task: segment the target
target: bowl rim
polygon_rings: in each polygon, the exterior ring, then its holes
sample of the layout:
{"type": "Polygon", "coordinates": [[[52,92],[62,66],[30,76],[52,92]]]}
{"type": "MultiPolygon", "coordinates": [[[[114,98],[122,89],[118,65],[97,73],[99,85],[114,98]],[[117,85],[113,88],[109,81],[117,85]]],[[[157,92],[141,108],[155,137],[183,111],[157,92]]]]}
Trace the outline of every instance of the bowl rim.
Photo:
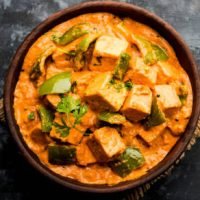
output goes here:
{"type": "MultiPolygon", "coordinates": [[[[51,15],[45,20],[43,21],[30,32],[18,48],[16,52],[11,61],[7,74],[4,87],[4,107],[6,119],[9,128],[12,136],[20,149],[23,155],[34,168],[47,177],[56,182],[68,188],[76,190],[85,192],[100,193],[110,193],[128,190],[129,189],[135,188],[149,182],[160,175],[171,167],[184,151],[192,136],[196,126],[198,120],[200,109],[200,104],[193,105],[193,112],[189,122],[186,130],[182,137],[179,139],[181,144],[177,147],[177,143],[164,159],[157,165],[153,168],[145,175],[135,180],[123,182],[113,186],[101,185],[93,185],[81,183],[77,181],[72,180],[68,178],[64,178],[50,170],[41,163],[38,160],[32,151],[28,148],[26,144],[23,140],[19,131],[18,127],[14,118],[13,107],[13,92],[9,92],[13,84],[16,86],[13,79],[16,69],[20,69],[19,64],[21,55],[28,53],[26,50],[28,45],[32,44],[36,40],[31,41],[32,38],[37,38],[42,35],[41,31],[48,27],[53,22],[58,21],[66,16],[73,16],[73,13],[78,13],[82,10],[89,8],[95,10],[95,8],[101,12],[102,12],[100,8],[112,7],[113,10],[119,7],[124,10],[129,9],[142,15],[144,15],[167,29],[176,39],[179,44],[183,47],[186,54],[191,65],[192,70],[194,77],[194,88],[196,92],[196,99],[200,99],[200,83],[197,66],[191,53],[189,49],[181,37],[176,31],[173,27],[156,15],[150,12],[145,9],[132,4],[127,3],[123,2],[105,1],[91,1],[77,4],[68,8],[61,10],[51,15]],[[168,156],[171,152],[172,151],[176,154],[172,158],[168,159],[168,156]],[[164,165],[161,164],[165,161],[164,165]]],[[[61,22],[66,20],[62,20],[61,22]]]]}

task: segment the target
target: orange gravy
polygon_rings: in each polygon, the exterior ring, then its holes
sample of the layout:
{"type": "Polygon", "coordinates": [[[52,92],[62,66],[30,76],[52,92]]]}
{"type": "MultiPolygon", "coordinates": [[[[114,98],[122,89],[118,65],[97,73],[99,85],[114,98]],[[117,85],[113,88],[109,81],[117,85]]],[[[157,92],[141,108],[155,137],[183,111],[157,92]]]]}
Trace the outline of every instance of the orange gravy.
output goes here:
{"type": "MultiPolygon", "coordinates": [[[[29,73],[34,62],[44,50],[50,47],[57,47],[51,39],[51,35],[54,33],[63,33],[72,26],[78,23],[87,22],[97,24],[100,30],[108,34],[123,38],[129,39],[127,35],[122,32],[116,32],[116,24],[120,23],[121,19],[108,13],[93,13],[79,16],[58,25],[37,39],[27,53],[22,68],[14,94],[14,107],[16,120],[24,139],[28,146],[39,158],[42,163],[50,168],[52,171],[65,177],[69,177],[77,180],[83,183],[94,184],[105,184],[112,185],[123,181],[136,179],[147,173],[151,169],[161,161],[162,161],[178,140],[181,134],[172,134],[168,128],[164,128],[161,135],[154,140],[150,146],[141,141],[141,139],[135,136],[134,130],[141,126],[136,124],[132,126],[125,127],[123,139],[125,144],[138,146],[144,156],[146,161],[144,165],[138,169],[134,170],[127,176],[124,179],[117,175],[106,165],[92,164],[85,167],[81,167],[75,164],[62,166],[53,165],[48,162],[47,150],[43,144],[49,140],[42,136],[31,137],[31,130],[36,127],[40,127],[40,119],[36,116],[35,120],[31,121],[27,119],[27,116],[30,111],[37,111],[37,106],[41,104],[41,99],[39,98],[38,91],[34,84],[29,79],[29,73]]],[[[172,72],[177,80],[183,80],[188,89],[188,96],[186,102],[179,112],[180,122],[178,123],[187,123],[191,114],[193,98],[192,97],[192,91],[189,79],[186,73],[180,65],[175,53],[170,44],[155,31],[149,27],[145,25],[128,18],[124,18],[123,22],[129,31],[135,34],[143,36],[150,40],[163,46],[167,51],[169,55],[169,59],[166,61],[170,66],[172,72]],[[182,118],[187,115],[187,120],[182,118]]],[[[55,55],[53,55],[56,59],[55,66],[48,68],[48,76],[50,77],[58,72],[69,71],[73,71],[71,67],[64,68],[67,64],[63,58],[63,54],[57,50],[55,55]]],[[[88,72],[84,73],[75,73],[73,78],[81,82],[83,79],[83,83],[78,89],[81,97],[85,88],[84,80],[90,81],[93,76],[88,72]]],[[[166,82],[171,80],[171,77],[166,78],[165,74],[160,73],[157,80],[157,84],[165,84],[166,82]]],[[[102,72],[100,71],[109,71],[111,64],[107,63],[99,72],[94,72],[97,74],[102,72]]],[[[62,48],[66,50],[77,44],[81,40],[76,40],[68,46],[62,48]]],[[[176,122],[171,119],[171,126],[179,128],[176,122]]],[[[46,79],[44,77],[39,79],[38,86],[46,79]]],[[[132,52],[133,56],[131,62],[135,62],[134,53],[132,52]]],[[[127,72],[126,77],[131,76],[131,73],[127,72]]],[[[153,130],[151,134],[155,134],[153,130]]]]}

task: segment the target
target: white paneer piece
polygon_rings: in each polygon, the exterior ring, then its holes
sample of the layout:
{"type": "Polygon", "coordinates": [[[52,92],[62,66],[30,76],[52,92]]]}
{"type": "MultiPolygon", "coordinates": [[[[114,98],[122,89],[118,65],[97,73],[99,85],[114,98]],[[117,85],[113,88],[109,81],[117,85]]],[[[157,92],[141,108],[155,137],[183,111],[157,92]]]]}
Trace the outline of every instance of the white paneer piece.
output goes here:
{"type": "Polygon", "coordinates": [[[125,150],[125,145],[122,139],[116,129],[108,127],[105,127],[98,129],[92,134],[91,138],[88,142],[88,144],[91,150],[99,162],[102,162],[107,161],[115,156],[120,154],[121,153],[125,150]]]}
{"type": "Polygon", "coordinates": [[[127,94],[127,91],[122,82],[118,81],[114,82],[116,83],[111,83],[112,75],[111,73],[101,73],[96,76],[93,80],[91,80],[85,92],[85,99],[90,105],[93,109],[103,110],[118,111],[121,107],[123,104],[127,94]]]}
{"type": "Polygon", "coordinates": [[[179,98],[174,87],[172,85],[168,85],[162,84],[164,85],[157,85],[155,86],[155,90],[158,102],[160,102],[162,106],[163,110],[167,110],[169,109],[181,107],[181,103],[179,98]]]}
{"type": "Polygon", "coordinates": [[[122,52],[126,51],[126,50],[128,46],[128,42],[125,40],[120,39],[114,36],[104,35],[100,37],[99,37],[96,42],[94,52],[94,56],[110,57],[114,58],[118,58],[122,52]]]}
{"type": "Polygon", "coordinates": [[[177,79],[177,75],[179,74],[179,68],[177,68],[172,64],[171,64],[168,62],[162,61],[158,61],[157,64],[158,74],[157,79],[157,83],[160,84],[167,84],[165,83],[170,82],[177,79]]]}
{"type": "Polygon", "coordinates": [[[78,164],[79,164],[83,166],[87,166],[89,164],[96,163],[97,161],[95,157],[89,148],[87,144],[89,137],[84,137],[81,142],[77,147],[77,158],[78,164]]]}
{"type": "Polygon", "coordinates": [[[150,86],[155,84],[157,80],[157,69],[155,67],[151,66],[151,67],[147,65],[143,62],[143,59],[138,57],[136,60],[135,66],[133,68],[133,74],[131,78],[132,79],[134,83],[139,84],[147,85],[147,86],[151,85],[150,86]]]}
{"type": "Polygon", "coordinates": [[[148,115],[149,115],[151,111],[152,99],[152,93],[148,86],[141,85],[134,85],[127,98],[126,99],[124,104],[122,108],[122,111],[127,118],[131,121],[136,122],[143,119],[148,115]]]}
{"type": "Polygon", "coordinates": [[[173,118],[167,122],[167,127],[172,131],[173,135],[176,135],[177,136],[182,134],[185,130],[189,120],[188,118],[183,117],[183,113],[179,112],[177,112],[174,116],[173,114],[173,118]]]}
{"type": "Polygon", "coordinates": [[[168,78],[172,78],[170,79],[175,78],[176,78],[177,74],[178,71],[174,68],[174,66],[167,62],[161,61],[160,61],[156,64],[159,66],[161,71],[162,71],[163,75],[167,77],[168,78]]]}
{"type": "MultiPolygon", "coordinates": [[[[78,145],[82,139],[83,137],[83,132],[85,132],[87,128],[87,127],[84,126],[80,124],[78,124],[74,127],[70,128],[69,132],[67,136],[63,137],[61,132],[54,126],[52,126],[52,128],[50,132],[50,137],[54,138],[62,142],[66,142],[71,144],[74,145],[78,145]]],[[[68,117],[64,114],[56,113],[55,116],[54,123],[56,122],[58,124],[63,125],[62,119],[64,120],[68,127],[71,127],[71,123],[74,123],[74,119],[75,120],[72,114],[71,113],[68,117]]]]}
{"type": "Polygon", "coordinates": [[[146,130],[143,126],[139,126],[141,127],[136,131],[138,131],[138,135],[150,146],[152,145],[157,138],[161,136],[161,135],[164,131],[166,127],[166,123],[164,123],[162,124],[157,126],[151,127],[152,128],[146,130]]]}

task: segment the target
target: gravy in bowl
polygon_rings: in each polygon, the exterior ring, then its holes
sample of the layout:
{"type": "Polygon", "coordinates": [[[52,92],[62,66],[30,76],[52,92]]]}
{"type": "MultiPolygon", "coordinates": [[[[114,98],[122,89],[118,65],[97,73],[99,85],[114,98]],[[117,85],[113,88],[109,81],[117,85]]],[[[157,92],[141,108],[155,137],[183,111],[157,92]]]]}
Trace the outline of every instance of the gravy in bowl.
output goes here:
{"type": "Polygon", "coordinates": [[[89,13],[74,18],[58,25],[40,37],[32,46],[26,54],[14,95],[14,105],[15,117],[21,133],[28,146],[38,157],[43,164],[56,173],[88,184],[105,184],[112,185],[124,181],[136,179],[147,173],[152,168],[162,161],[177,141],[187,126],[192,110],[193,96],[190,82],[188,76],[179,63],[174,51],[168,42],[154,30],[129,18],[120,18],[108,13],[89,13]]]}

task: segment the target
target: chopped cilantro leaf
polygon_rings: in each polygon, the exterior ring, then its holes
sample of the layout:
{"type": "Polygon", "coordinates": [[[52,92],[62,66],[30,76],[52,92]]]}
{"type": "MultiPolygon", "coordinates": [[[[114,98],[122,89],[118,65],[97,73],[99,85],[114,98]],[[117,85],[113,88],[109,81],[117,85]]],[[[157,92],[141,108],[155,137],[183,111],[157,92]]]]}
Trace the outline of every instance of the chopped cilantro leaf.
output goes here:
{"type": "Polygon", "coordinates": [[[126,81],[125,84],[125,88],[130,91],[133,87],[133,83],[129,80],[130,81],[126,81]]]}
{"type": "Polygon", "coordinates": [[[28,119],[30,120],[34,120],[35,119],[35,115],[34,112],[30,112],[28,115],[28,119]]]}
{"type": "Polygon", "coordinates": [[[57,133],[59,133],[61,137],[65,137],[69,135],[70,127],[67,126],[63,118],[61,118],[62,124],[60,124],[56,122],[53,123],[53,125],[55,128],[57,133]]]}
{"type": "Polygon", "coordinates": [[[68,97],[63,97],[59,103],[57,107],[57,111],[62,113],[66,113],[67,114],[72,113],[75,119],[74,125],[77,124],[79,124],[82,116],[87,112],[87,106],[83,104],[82,105],[79,99],[76,99],[71,96],[66,96],[68,97]]]}
{"type": "Polygon", "coordinates": [[[79,108],[80,102],[80,100],[79,99],[75,99],[71,96],[66,96],[68,97],[63,97],[59,103],[58,103],[57,107],[57,111],[61,113],[66,113],[68,114],[73,111],[79,108]]]}
{"type": "Polygon", "coordinates": [[[87,106],[85,105],[80,105],[78,109],[74,110],[73,114],[76,120],[75,119],[75,124],[79,124],[82,116],[87,112],[87,106]]]}

